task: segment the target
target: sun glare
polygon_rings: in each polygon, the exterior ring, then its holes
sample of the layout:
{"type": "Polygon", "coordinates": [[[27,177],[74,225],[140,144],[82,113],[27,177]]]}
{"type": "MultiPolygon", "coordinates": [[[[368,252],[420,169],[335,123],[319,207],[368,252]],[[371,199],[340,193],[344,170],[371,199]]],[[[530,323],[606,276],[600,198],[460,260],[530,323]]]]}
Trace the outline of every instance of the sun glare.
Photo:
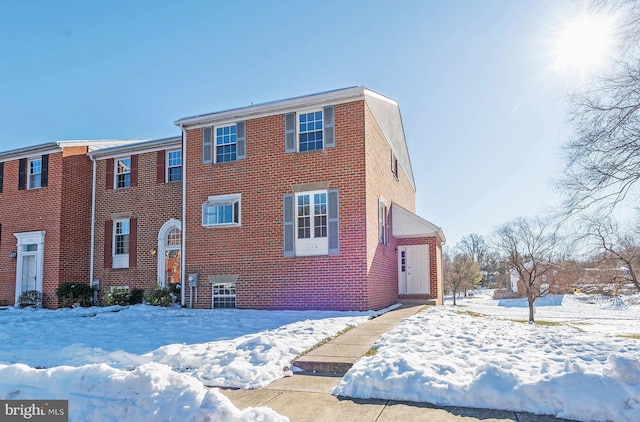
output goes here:
{"type": "Polygon", "coordinates": [[[583,76],[602,67],[610,56],[613,42],[612,32],[613,28],[612,18],[599,15],[581,14],[564,24],[558,33],[555,42],[555,65],[558,70],[566,70],[578,73],[583,76]]]}

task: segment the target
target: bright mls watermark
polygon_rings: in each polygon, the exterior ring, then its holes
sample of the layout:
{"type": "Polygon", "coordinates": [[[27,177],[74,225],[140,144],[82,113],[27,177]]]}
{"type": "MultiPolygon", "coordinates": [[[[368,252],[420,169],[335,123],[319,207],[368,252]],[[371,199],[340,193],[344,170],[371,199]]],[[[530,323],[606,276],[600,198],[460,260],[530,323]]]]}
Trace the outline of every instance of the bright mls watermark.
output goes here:
{"type": "Polygon", "coordinates": [[[0,400],[0,422],[26,421],[24,420],[46,422],[68,422],[68,400],[0,400]]]}

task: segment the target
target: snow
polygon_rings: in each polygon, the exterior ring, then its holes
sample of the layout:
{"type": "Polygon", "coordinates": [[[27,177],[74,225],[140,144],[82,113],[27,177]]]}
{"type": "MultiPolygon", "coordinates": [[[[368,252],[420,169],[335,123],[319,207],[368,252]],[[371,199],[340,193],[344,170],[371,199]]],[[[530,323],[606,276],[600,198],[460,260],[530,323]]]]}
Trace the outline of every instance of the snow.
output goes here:
{"type": "MultiPolygon", "coordinates": [[[[200,421],[278,421],[287,419],[266,407],[238,410],[216,387],[262,388],[274,380],[291,374],[289,366],[296,356],[347,327],[361,325],[377,312],[211,310],[169,309],[139,305],[128,307],[46,310],[8,308],[0,312],[0,399],[69,399],[70,421],[161,420],[200,421]]],[[[425,402],[443,405],[503,409],[553,415],[578,420],[640,421],[640,339],[628,337],[640,334],[640,296],[626,296],[623,301],[581,294],[567,295],[540,303],[535,312],[537,324],[527,324],[528,310],[525,303],[514,300],[493,301],[487,292],[479,292],[473,297],[458,299],[458,306],[432,307],[404,321],[377,341],[377,354],[359,360],[334,390],[337,395],[425,402]]]]}
{"type": "Polygon", "coordinates": [[[543,306],[536,308],[535,321],[547,321],[555,324],[527,324],[528,309],[516,306],[501,306],[487,294],[458,300],[458,306],[433,307],[401,322],[398,326],[381,337],[376,346],[378,354],[360,359],[332,392],[337,395],[359,398],[375,398],[424,402],[445,405],[524,411],[586,421],[595,420],[640,421],[640,340],[621,336],[640,333],[640,308],[637,297],[627,299],[624,307],[610,299],[598,300],[586,295],[566,295],[561,306],[543,306]]]}
{"type": "Polygon", "coordinates": [[[377,313],[316,311],[197,310],[136,305],[128,308],[120,307],[62,309],[56,310],[7,308],[0,313],[0,399],[68,399],[70,420],[118,421],[123,420],[154,421],[158,420],[195,421],[221,420],[238,421],[279,421],[288,419],[267,408],[239,410],[217,389],[206,388],[213,386],[260,388],[279,378],[291,374],[288,367],[294,358],[324,339],[335,335],[346,327],[362,324],[377,313]]]}

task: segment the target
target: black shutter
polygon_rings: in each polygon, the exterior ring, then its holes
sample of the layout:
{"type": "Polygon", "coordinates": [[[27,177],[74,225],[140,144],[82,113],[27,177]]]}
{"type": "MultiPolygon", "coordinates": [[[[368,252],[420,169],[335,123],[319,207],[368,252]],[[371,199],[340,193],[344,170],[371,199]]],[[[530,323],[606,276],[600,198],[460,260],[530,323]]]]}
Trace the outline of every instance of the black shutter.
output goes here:
{"type": "Polygon", "coordinates": [[[3,180],[4,166],[4,162],[0,162],[0,193],[2,193],[3,185],[3,180]]]}
{"type": "Polygon", "coordinates": [[[18,185],[18,189],[21,190],[25,190],[26,188],[26,178],[27,164],[27,160],[28,159],[24,158],[19,160],[18,185]]]}
{"type": "Polygon", "coordinates": [[[41,167],[41,187],[45,187],[48,186],[48,161],[49,155],[47,154],[42,156],[41,167]]]}

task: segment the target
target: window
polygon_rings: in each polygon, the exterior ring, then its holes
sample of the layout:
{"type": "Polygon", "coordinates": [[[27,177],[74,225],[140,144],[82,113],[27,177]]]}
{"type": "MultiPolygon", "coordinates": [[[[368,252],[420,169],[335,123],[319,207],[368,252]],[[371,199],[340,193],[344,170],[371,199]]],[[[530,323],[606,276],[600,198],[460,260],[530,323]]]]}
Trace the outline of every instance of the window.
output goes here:
{"type": "Polygon", "coordinates": [[[166,178],[167,182],[177,182],[182,180],[182,152],[179,150],[175,151],[167,151],[167,173],[166,178]]]}
{"type": "Polygon", "coordinates": [[[284,115],[285,129],[285,152],[302,152],[319,150],[335,146],[334,131],[334,106],[328,106],[319,110],[305,111],[297,113],[293,112],[284,115]]]}
{"type": "Polygon", "coordinates": [[[212,290],[213,308],[236,308],[236,283],[220,283],[213,285],[212,290]]]}
{"type": "Polygon", "coordinates": [[[203,128],[203,163],[221,163],[232,162],[246,158],[246,120],[215,127],[207,127],[203,128]]]}
{"type": "Polygon", "coordinates": [[[113,241],[113,268],[127,268],[129,265],[130,229],[130,220],[126,219],[126,220],[114,220],[113,241]]]}
{"type": "Polygon", "coordinates": [[[398,177],[398,162],[396,157],[392,149],[391,154],[391,169],[392,173],[397,180],[398,177]]]}
{"type": "Polygon", "coordinates": [[[202,207],[202,226],[209,227],[239,226],[241,222],[240,217],[240,212],[241,194],[232,194],[228,195],[210,196],[207,202],[204,203],[202,207]]]}
{"type": "Polygon", "coordinates": [[[288,194],[284,196],[284,256],[289,257],[297,256],[330,255],[339,253],[339,233],[338,190],[321,190],[309,192],[299,192],[295,194],[288,194]]]}
{"type": "Polygon", "coordinates": [[[302,152],[323,149],[323,122],[322,111],[317,111],[313,112],[303,113],[299,114],[299,151],[302,152]]]}
{"type": "Polygon", "coordinates": [[[388,212],[388,208],[381,198],[379,200],[378,219],[379,239],[379,243],[387,245],[389,244],[390,236],[388,212]]]}
{"type": "Polygon", "coordinates": [[[28,162],[29,173],[28,180],[28,189],[35,189],[41,187],[42,165],[42,161],[41,157],[36,159],[30,159],[28,162]]]}
{"type": "Polygon", "coordinates": [[[236,161],[237,147],[237,129],[235,124],[230,126],[218,127],[216,129],[216,135],[215,139],[216,151],[216,163],[221,163],[225,162],[236,161]]]}
{"type": "Polygon", "coordinates": [[[123,188],[127,188],[131,186],[131,157],[122,158],[115,160],[115,188],[118,189],[123,188]]]}

